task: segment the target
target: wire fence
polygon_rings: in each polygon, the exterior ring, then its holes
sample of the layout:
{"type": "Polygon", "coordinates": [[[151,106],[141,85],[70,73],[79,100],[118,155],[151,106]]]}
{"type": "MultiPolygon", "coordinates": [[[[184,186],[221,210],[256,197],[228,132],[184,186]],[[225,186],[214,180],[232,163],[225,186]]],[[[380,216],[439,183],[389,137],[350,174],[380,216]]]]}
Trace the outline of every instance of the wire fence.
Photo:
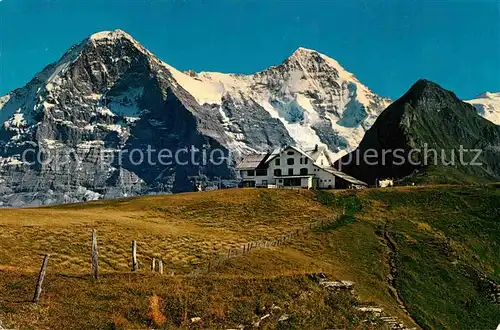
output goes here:
{"type": "Polygon", "coordinates": [[[339,214],[338,216],[332,219],[315,222],[289,232],[279,237],[272,240],[252,241],[237,247],[229,248],[225,254],[220,254],[211,258],[208,262],[203,264],[194,270],[188,275],[193,276],[197,276],[205,274],[227,262],[230,259],[239,256],[245,255],[249,253],[254,249],[259,248],[268,248],[280,246],[299,239],[300,238],[304,238],[312,231],[325,228],[332,224],[340,221],[341,217],[339,214]]]}

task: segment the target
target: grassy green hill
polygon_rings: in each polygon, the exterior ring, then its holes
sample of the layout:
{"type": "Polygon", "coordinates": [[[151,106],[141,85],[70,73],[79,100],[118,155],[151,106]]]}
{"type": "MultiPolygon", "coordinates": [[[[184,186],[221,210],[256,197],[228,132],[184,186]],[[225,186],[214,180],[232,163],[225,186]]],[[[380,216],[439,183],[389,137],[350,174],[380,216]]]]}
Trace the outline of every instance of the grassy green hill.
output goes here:
{"type": "Polygon", "coordinates": [[[378,306],[408,326],[432,329],[494,329],[500,320],[500,188],[493,186],[444,186],[378,189],[358,191],[305,191],[244,189],[150,197],[31,209],[0,210],[0,319],[4,326],[24,329],[141,328],[235,328],[241,325],[250,327],[262,317],[259,327],[265,329],[315,329],[336,328],[359,329],[384,329],[388,326],[377,319],[365,322],[370,316],[355,307],[362,305],[378,306]],[[323,221],[323,225],[293,237],[280,246],[261,247],[208,268],[208,261],[226,254],[229,247],[239,247],[248,242],[276,239],[323,221]],[[344,291],[329,292],[311,278],[310,274],[324,272],[330,280],[347,280],[355,283],[354,296],[344,291]],[[96,228],[98,233],[102,274],[96,282],[90,279],[90,230],[96,228]],[[37,306],[30,302],[43,253],[51,253],[42,299],[37,306]],[[138,240],[138,256],[141,267],[137,274],[130,271],[130,241],[138,240]],[[152,274],[147,266],[151,256],[165,260],[165,275],[152,274]],[[188,275],[199,269],[205,270],[196,276],[188,275]]]}

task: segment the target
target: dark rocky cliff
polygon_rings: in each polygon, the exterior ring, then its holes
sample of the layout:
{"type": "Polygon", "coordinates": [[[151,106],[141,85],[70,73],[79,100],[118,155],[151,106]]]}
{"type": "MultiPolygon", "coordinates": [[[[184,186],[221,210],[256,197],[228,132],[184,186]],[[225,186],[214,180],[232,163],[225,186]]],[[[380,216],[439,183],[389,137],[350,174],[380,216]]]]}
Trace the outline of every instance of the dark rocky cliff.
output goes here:
{"type": "Polygon", "coordinates": [[[481,117],[472,105],[459,100],[453,92],[444,89],[432,82],[425,80],[419,80],[410,88],[408,92],[382,112],[365,136],[357,149],[336,163],[342,170],[370,184],[375,184],[375,179],[392,178],[401,178],[416,172],[438,167],[460,172],[467,175],[493,179],[500,177],[500,127],[481,117]],[[369,154],[378,155],[378,160],[374,157],[362,157],[369,154]],[[382,162],[384,150],[386,152],[385,163],[382,162]],[[475,159],[478,152],[472,150],[481,150],[480,156],[475,159]],[[460,148],[464,157],[460,160],[460,148]],[[472,161],[483,165],[472,165],[472,161]],[[399,150],[399,154],[394,154],[394,150],[399,150]],[[406,159],[402,164],[401,158],[406,159]],[[361,159],[358,164],[356,158],[361,159]]]}

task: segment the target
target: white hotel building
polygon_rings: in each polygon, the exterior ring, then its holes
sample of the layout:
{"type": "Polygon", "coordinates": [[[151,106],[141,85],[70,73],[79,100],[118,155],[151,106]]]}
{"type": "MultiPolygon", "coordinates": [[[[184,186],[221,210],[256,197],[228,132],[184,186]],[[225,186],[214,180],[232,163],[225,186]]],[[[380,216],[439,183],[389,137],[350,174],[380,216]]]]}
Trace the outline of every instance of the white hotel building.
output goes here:
{"type": "Polygon", "coordinates": [[[324,148],[318,148],[318,146],[311,150],[304,151],[296,147],[288,146],[287,147],[266,153],[256,154],[250,154],[244,157],[240,163],[235,167],[239,170],[243,187],[257,187],[278,188],[282,187],[331,189],[338,188],[358,188],[365,187],[367,184],[333,168],[331,160],[324,148]]]}

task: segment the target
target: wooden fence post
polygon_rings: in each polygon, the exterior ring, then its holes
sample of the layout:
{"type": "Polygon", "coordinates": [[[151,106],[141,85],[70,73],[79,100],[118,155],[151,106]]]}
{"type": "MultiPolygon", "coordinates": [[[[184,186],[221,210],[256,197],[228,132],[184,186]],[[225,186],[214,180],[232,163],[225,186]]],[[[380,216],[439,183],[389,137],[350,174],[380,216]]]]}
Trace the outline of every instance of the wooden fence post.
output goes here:
{"type": "Polygon", "coordinates": [[[33,302],[33,303],[37,303],[39,300],[42,289],[42,286],[44,278],[46,273],[46,269],[50,255],[48,254],[44,256],[44,257],[41,268],[38,278],[34,295],[33,302]]]}
{"type": "Polygon", "coordinates": [[[98,280],[98,254],[97,239],[97,235],[96,230],[93,230],[92,234],[91,253],[91,262],[92,276],[94,280],[98,280]]]}
{"type": "Polygon", "coordinates": [[[151,263],[151,272],[155,272],[156,260],[155,258],[152,258],[151,263]]]}
{"type": "Polygon", "coordinates": [[[132,269],[133,271],[137,271],[138,270],[137,255],[136,256],[137,249],[137,245],[135,240],[133,240],[132,243],[132,269]]]}
{"type": "Polygon", "coordinates": [[[159,259],[158,262],[159,274],[162,275],[163,275],[163,263],[162,259],[159,259]]]}

